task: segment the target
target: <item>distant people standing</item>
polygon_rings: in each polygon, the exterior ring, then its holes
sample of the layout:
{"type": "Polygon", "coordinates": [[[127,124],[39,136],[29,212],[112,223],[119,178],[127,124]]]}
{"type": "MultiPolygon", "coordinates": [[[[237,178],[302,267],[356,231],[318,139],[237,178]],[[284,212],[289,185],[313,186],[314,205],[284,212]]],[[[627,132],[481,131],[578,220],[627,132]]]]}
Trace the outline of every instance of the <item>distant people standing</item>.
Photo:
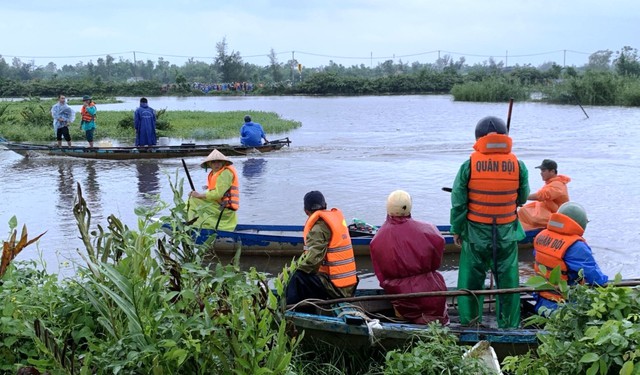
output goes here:
{"type": "Polygon", "coordinates": [[[65,95],[60,94],[58,98],[58,103],[52,106],[51,110],[51,114],[53,118],[53,126],[59,148],[61,146],[62,138],[64,138],[70,148],[71,146],[71,139],[68,125],[75,120],[75,113],[72,108],[67,105],[65,95]]]}
{"type": "Polygon", "coordinates": [[[96,128],[95,119],[97,111],[95,104],[92,99],[90,95],[84,95],[82,101],[83,99],[83,106],[81,110],[81,127],[84,132],[85,130],[86,139],[89,143],[89,147],[93,148],[94,133],[96,128]]]}
{"type": "Polygon", "coordinates": [[[140,99],[140,105],[136,110],[134,114],[134,125],[136,133],[135,146],[151,146],[156,145],[156,114],[153,108],[148,106],[148,100],[144,97],[140,99]]]}
{"type": "Polygon", "coordinates": [[[262,139],[264,139],[265,143],[269,143],[267,139],[261,124],[253,122],[250,116],[246,115],[244,118],[244,124],[241,128],[240,134],[241,136],[241,144],[245,146],[255,147],[262,145],[262,139]]]}

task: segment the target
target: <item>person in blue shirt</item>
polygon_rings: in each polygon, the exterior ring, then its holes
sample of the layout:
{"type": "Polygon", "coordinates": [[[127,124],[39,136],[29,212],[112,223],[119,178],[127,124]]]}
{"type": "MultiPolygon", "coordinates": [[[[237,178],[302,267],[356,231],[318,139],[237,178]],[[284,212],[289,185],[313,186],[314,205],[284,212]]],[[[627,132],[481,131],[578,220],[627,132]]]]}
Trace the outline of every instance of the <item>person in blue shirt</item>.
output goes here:
{"type": "Polygon", "coordinates": [[[246,115],[244,118],[244,124],[241,128],[240,132],[241,138],[241,144],[245,146],[254,147],[262,145],[262,138],[266,143],[270,142],[267,139],[261,124],[253,122],[250,116],[246,115]]]}
{"type": "MultiPolygon", "coordinates": [[[[582,236],[588,222],[586,212],[582,206],[573,202],[566,202],[559,208],[557,213],[552,214],[545,230],[541,231],[534,239],[535,271],[547,278],[553,269],[559,266],[562,273],[561,278],[566,281],[568,285],[574,285],[580,283],[585,283],[589,285],[605,285],[608,281],[608,276],[602,273],[594,257],[591,249],[582,236]],[[540,265],[544,265],[546,269],[546,274],[541,273],[540,265]],[[582,276],[579,274],[582,269],[582,276]]],[[[558,307],[558,303],[564,302],[563,297],[555,291],[541,291],[532,295],[536,301],[535,309],[537,313],[545,315],[550,313],[558,307]]]]}

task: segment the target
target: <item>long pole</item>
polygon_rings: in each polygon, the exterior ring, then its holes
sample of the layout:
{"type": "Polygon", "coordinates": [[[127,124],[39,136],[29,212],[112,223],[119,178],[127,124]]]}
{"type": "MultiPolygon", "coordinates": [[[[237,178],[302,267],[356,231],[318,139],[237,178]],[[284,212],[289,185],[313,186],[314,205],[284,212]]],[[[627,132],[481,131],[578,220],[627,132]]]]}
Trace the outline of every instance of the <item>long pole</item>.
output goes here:
{"type": "Polygon", "coordinates": [[[190,186],[193,192],[194,191],[196,190],[192,180],[188,169],[184,160],[185,159],[181,159],[182,161],[183,167],[186,173],[190,186]]]}
{"type": "MultiPolygon", "coordinates": [[[[305,304],[323,305],[348,302],[371,301],[390,300],[412,298],[435,297],[449,297],[473,295],[495,295],[521,293],[531,293],[541,290],[531,287],[518,287],[516,288],[493,289],[475,290],[456,290],[438,291],[398,294],[393,294],[371,295],[325,300],[318,300],[314,299],[307,302],[303,301],[296,306],[301,306],[305,304]]],[[[619,287],[631,287],[640,286],[640,280],[624,280],[618,283],[612,282],[604,285],[604,287],[610,286],[619,287]]],[[[287,307],[293,307],[293,305],[287,307]]]]}
{"type": "Polygon", "coordinates": [[[513,105],[514,99],[512,98],[510,98],[509,103],[508,113],[507,120],[507,133],[509,133],[510,127],[511,117],[513,105]]]}

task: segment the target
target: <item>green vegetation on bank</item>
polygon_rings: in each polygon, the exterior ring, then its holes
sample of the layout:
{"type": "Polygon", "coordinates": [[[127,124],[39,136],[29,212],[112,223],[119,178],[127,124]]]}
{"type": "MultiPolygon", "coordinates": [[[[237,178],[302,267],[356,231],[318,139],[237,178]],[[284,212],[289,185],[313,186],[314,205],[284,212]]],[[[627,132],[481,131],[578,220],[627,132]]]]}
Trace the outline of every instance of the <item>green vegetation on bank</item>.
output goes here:
{"type": "MultiPolygon", "coordinates": [[[[245,114],[252,115],[253,120],[262,124],[269,138],[277,139],[277,135],[302,126],[300,122],[281,118],[277,113],[258,111],[237,111],[217,112],[195,111],[169,111],[159,108],[153,108],[158,112],[157,131],[158,136],[191,140],[208,141],[237,137],[245,114]]],[[[15,142],[42,142],[55,140],[50,112],[51,106],[57,101],[34,98],[29,100],[16,102],[0,102],[0,136],[15,142]]],[[[113,98],[102,100],[96,97],[95,101],[99,111],[96,120],[97,126],[95,136],[97,141],[104,139],[111,139],[133,144],[135,137],[135,131],[133,125],[133,116],[134,108],[128,111],[100,111],[100,104],[114,102],[113,98]]],[[[80,128],[80,114],[76,113],[76,121],[70,125],[72,141],[84,141],[84,133],[80,128]]],[[[77,104],[72,101],[71,105],[77,104]]]]}
{"type": "Polygon", "coordinates": [[[93,62],[57,67],[53,62],[42,68],[15,59],[9,65],[0,54],[0,97],[56,97],[60,92],[72,97],[90,94],[95,96],[224,95],[347,95],[452,94],[456,100],[491,102],[513,97],[519,100],[529,100],[532,93],[542,94],[540,101],[565,104],[640,106],[640,59],[637,49],[627,46],[616,52],[608,50],[598,51],[590,55],[588,63],[580,67],[573,66],[563,67],[553,62],[548,62],[536,67],[529,65],[508,66],[491,58],[482,63],[467,65],[464,56],[456,61],[446,54],[432,63],[408,62],[388,60],[374,66],[358,65],[347,67],[330,61],[327,65],[315,68],[303,67],[300,71],[292,69],[300,63],[294,59],[282,64],[272,50],[269,66],[258,66],[243,62],[239,52],[229,52],[229,47],[224,39],[216,45],[217,56],[212,63],[190,60],[182,66],[172,65],[160,57],[157,62],[117,60],[108,55],[93,62]]]}

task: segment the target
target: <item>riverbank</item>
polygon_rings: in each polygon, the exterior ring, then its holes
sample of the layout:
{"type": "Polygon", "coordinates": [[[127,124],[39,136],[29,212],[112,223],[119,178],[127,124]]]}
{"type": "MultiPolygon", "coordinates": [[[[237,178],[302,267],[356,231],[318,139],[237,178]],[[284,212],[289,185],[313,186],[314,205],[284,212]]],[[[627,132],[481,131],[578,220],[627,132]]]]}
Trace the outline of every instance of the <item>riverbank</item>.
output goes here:
{"type": "MultiPolygon", "coordinates": [[[[157,136],[190,140],[213,140],[237,137],[245,115],[250,115],[254,121],[262,124],[266,134],[281,134],[300,127],[302,123],[295,120],[282,118],[278,113],[263,111],[194,111],[170,110],[154,107],[151,99],[150,106],[156,110],[158,116],[157,127],[157,136]]],[[[50,112],[50,108],[57,101],[51,100],[30,99],[29,100],[0,103],[0,136],[15,142],[43,142],[55,140],[50,112]]],[[[123,144],[134,143],[135,131],[133,127],[133,113],[135,109],[127,110],[101,110],[101,105],[117,103],[110,98],[103,102],[95,98],[97,109],[95,140],[107,139],[116,140],[123,144]]],[[[80,128],[80,117],[77,112],[75,120],[70,126],[72,140],[84,140],[84,133],[80,128]]],[[[79,113],[81,107],[72,102],[70,106],[79,113]]]]}

